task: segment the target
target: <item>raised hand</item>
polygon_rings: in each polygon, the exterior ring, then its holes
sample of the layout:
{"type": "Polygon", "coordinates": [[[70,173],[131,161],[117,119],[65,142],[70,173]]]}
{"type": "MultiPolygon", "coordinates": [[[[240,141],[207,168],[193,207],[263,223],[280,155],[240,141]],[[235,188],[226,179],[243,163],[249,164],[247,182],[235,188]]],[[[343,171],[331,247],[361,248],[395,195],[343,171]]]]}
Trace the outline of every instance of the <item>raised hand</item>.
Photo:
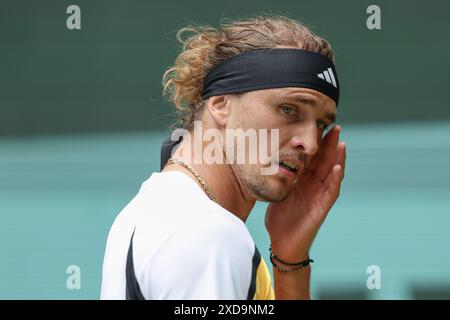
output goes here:
{"type": "Polygon", "coordinates": [[[292,188],[286,199],[280,202],[270,204],[267,209],[265,219],[265,224],[269,234],[273,250],[279,257],[289,262],[295,262],[307,259],[309,249],[320,227],[339,195],[341,183],[344,177],[346,153],[346,147],[344,142],[339,142],[340,126],[335,126],[324,138],[317,152],[302,171],[298,175],[297,181],[292,188]]]}

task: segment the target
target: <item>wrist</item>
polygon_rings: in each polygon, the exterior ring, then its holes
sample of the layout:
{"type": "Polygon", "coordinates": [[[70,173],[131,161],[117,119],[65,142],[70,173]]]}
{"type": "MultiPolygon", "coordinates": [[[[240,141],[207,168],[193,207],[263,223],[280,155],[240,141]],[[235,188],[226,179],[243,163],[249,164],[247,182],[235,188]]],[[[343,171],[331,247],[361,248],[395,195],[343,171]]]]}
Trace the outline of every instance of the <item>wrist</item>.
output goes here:
{"type": "Polygon", "coordinates": [[[282,259],[273,252],[272,246],[271,244],[269,248],[270,254],[270,261],[274,268],[278,271],[284,273],[297,272],[301,269],[303,269],[309,267],[310,263],[315,261],[310,259],[308,254],[307,258],[300,261],[286,261],[282,259]]]}
{"type": "Polygon", "coordinates": [[[307,249],[303,249],[293,248],[286,246],[280,246],[276,243],[271,243],[269,250],[275,254],[281,260],[290,263],[294,263],[307,260],[309,257],[309,248],[307,249]]]}

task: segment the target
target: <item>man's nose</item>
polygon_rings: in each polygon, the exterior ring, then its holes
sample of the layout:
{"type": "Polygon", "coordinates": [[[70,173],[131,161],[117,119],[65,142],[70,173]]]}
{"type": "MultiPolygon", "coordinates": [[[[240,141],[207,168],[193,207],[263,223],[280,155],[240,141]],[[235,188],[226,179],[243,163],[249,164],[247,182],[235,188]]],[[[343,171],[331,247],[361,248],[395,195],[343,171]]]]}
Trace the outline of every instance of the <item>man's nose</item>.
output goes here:
{"type": "Polygon", "coordinates": [[[313,124],[308,124],[307,126],[303,126],[297,130],[291,140],[291,145],[294,149],[298,149],[302,152],[307,155],[312,156],[317,152],[319,147],[318,144],[318,129],[315,123],[313,124]]]}

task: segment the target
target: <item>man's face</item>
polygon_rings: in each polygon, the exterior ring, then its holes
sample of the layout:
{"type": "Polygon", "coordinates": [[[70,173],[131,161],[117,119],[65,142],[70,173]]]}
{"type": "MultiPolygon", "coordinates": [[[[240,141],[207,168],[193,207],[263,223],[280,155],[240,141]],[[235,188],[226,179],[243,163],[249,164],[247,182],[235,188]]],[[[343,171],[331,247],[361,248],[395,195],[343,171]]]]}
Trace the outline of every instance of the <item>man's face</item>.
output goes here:
{"type": "MultiPolygon", "coordinates": [[[[261,175],[261,168],[268,168],[271,164],[265,165],[260,163],[258,158],[258,164],[249,164],[249,160],[242,164],[237,163],[236,158],[231,161],[233,169],[244,191],[261,201],[276,202],[286,198],[300,172],[317,152],[320,146],[325,128],[334,122],[336,111],[336,104],[332,99],[316,90],[290,87],[251,91],[243,94],[234,96],[231,100],[230,116],[226,125],[226,129],[256,129],[265,129],[269,132],[273,129],[279,129],[279,168],[275,174],[269,175],[261,175]],[[295,164],[298,169],[293,171],[291,164],[295,164]],[[286,162],[291,168],[285,167],[286,162]]],[[[270,144],[269,149],[263,150],[263,154],[269,154],[273,160],[275,156],[270,153],[270,144]]],[[[249,152],[249,144],[245,143],[246,156],[249,152]]]]}

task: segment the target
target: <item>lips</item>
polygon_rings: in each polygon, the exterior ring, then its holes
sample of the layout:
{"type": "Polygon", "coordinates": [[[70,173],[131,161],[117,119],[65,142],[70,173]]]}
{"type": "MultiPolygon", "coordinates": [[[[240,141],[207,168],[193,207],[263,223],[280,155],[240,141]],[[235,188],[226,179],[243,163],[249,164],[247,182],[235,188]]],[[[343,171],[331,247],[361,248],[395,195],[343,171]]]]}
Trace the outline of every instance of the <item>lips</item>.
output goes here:
{"type": "Polygon", "coordinates": [[[297,165],[294,164],[294,163],[286,161],[280,161],[279,164],[288,170],[295,173],[298,169],[297,165]]]}
{"type": "Polygon", "coordinates": [[[297,173],[299,170],[303,169],[303,161],[291,159],[285,159],[279,161],[279,165],[285,169],[293,173],[297,173]]]}

